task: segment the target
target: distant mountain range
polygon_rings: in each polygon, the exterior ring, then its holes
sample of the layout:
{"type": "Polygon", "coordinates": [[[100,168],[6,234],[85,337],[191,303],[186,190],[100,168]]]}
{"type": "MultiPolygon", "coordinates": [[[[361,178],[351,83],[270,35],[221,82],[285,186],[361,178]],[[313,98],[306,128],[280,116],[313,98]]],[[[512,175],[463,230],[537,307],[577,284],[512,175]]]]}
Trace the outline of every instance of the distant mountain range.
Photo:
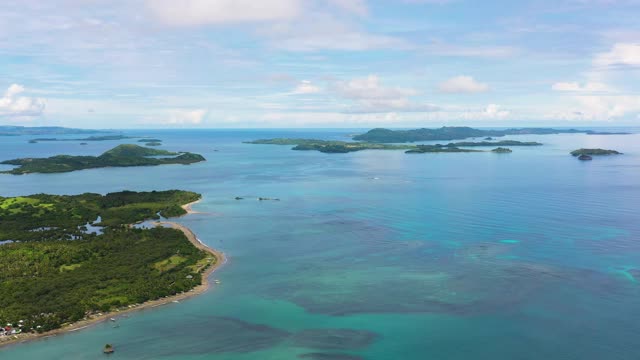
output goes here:
{"type": "Polygon", "coordinates": [[[83,134],[106,133],[111,131],[99,130],[77,129],[72,128],[58,127],[35,127],[13,126],[4,126],[0,125],[0,136],[8,136],[31,135],[53,135],[76,134],[83,134]]]}
{"type": "Polygon", "coordinates": [[[629,134],[625,133],[600,132],[589,130],[541,128],[518,128],[502,130],[489,130],[477,129],[469,127],[443,127],[432,129],[425,128],[410,130],[393,130],[381,128],[373,129],[364,134],[354,136],[353,140],[382,143],[400,143],[422,141],[458,140],[476,137],[500,137],[508,135],[540,135],[570,133],[582,133],[592,135],[612,135],[629,134]]]}

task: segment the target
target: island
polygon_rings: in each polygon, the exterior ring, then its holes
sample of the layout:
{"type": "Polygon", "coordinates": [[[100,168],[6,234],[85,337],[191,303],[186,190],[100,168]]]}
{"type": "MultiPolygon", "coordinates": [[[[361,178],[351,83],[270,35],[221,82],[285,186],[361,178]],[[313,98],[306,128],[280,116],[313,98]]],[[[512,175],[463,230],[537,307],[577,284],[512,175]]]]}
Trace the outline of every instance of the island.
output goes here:
{"type": "Polygon", "coordinates": [[[493,142],[484,141],[480,142],[460,142],[444,144],[426,145],[405,145],[362,142],[353,142],[292,138],[276,138],[272,139],[262,139],[244,142],[250,144],[290,145],[296,145],[291,149],[301,151],[310,150],[319,151],[325,153],[345,153],[366,150],[405,150],[406,153],[444,153],[467,152],[480,152],[480,150],[463,149],[462,147],[484,147],[507,146],[538,146],[543,144],[535,142],[524,142],[509,140],[493,142]]]}
{"type": "Polygon", "coordinates": [[[296,145],[291,150],[308,151],[319,151],[325,153],[345,153],[366,150],[405,150],[414,148],[413,146],[403,145],[391,145],[370,143],[356,142],[332,141],[327,140],[307,139],[276,138],[274,139],[262,139],[246,142],[244,143],[251,144],[290,145],[296,145]]]}
{"type": "Polygon", "coordinates": [[[353,140],[377,143],[401,143],[425,141],[455,140],[479,137],[487,138],[492,137],[500,137],[510,135],[542,135],[572,133],[582,133],[594,135],[609,135],[628,134],[626,133],[613,133],[597,132],[589,130],[540,128],[526,128],[499,130],[491,130],[477,129],[469,127],[443,127],[434,129],[425,128],[410,130],[393,130],[381,128],[373,129],[364,134],[353,136],[353,140]]]}
{"type": "Polygon", "coordinates": [[[140,142],[162,142],[162,140],[161,139],[153,138],[143,138],[137,141],[140,142]]]}
{"type": "Polygon", "coordinates": [[[492,150],[491,151],[491,152],[498,153],[512,153],[512,150],[508,148],[499,147],[492,150]]]}
{"type": "Polygon", "coordinates": [[[71,139],[57,138],[38,138],[30,140],[29,139],[29,143],[47,142],[60,141],[105,141],[120,140],[131,139],[135,137],[133,137],[122,135],[106,135],[102,136],[91,136],[84,138],[75,138],[71,139]]]}
{"type": "Polygon", "coordinates": [[[160,146],[163,144],[160,142],[148,142],[143,145],[147,146],[160,146]]]}
{"type": "Polygon", "coordinates": [[[138,192],[125,191],[103,195],[91,193],[70,196],[41,194],[15,197],[0,197],[0,263],[2,267],[0,274],[0,322],[5,326],[0,337],[0,344],[31,339],[41,334],[48,335],[84,327],[92,322],[109,319],[128,311],[170,302],[203,292],[208,284],[207,276],[224,261],[224,256],[202,244],[189,229],[164,219],[188,214],[189,204],[200,199],[201,195],[188,191],[170,190],[166,191],[138,192]],[[162,227],[152,220],[162,220],[162,227]],[[134,225],[144,221],[146,226],[134,225]]]}
{"type": "Polygon", "coordinates": [[[544,144],[537,142],[524,142],[512,140],[502,140],[504,141],[488,142],[490,141],[472,142],[462,142],[450,143],[446,146],[469,147],[477,147],[510,146],[541,146],[544,144]]]}
{"type": "Polygon", "coordinates": [[[582,149],[575,150],[570,153],[574,157],[583,155],[590,156],[611,155],[620,155],[623,154],[615,150],[609,150],[597,148],[591,148],[593,149],[585,148],[580,148],[582,149]]]}
{"type": "Polygon", "coordinates": [[[437,145],[418,145],[413,149],[404,152],[408,154],[429,153],[458,153],[479,152],[483,152],[480,150],[463,149],[453,146],[435,144],[437,145]]]}
{"type": "Polygon", "coordinates": [[[10,174],[19,175],[31,173],[57,173],[96,168],[113,167],[152,166],[170,164],[182,164],[186,165],[203,161],[206,161],[204,157],[198,154],[183,152],[180,153],[148,148],[136,145],[127,144],[123,144],[105,152],[98,156],[82,156],[60,155],[47,158],[25,158],[1,161],[0,164],[9,165],[16,165],[16,168],[6,171],[0,172],[0,174],[10,174]]]}

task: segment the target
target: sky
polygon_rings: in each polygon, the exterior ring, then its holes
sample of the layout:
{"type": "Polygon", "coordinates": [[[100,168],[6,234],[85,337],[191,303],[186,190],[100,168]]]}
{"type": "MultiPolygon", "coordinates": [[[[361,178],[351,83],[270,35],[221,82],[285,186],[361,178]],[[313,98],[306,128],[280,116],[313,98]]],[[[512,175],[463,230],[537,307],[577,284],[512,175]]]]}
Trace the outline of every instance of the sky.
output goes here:
{"type": "Polygon", "coordinates": [[[236,0],[3,0],[0,9],[0,124],[31,126],[49,125],[88,128],[330,128],[470,126],[627,126],[640,124],[640,0],[236,0]]]}

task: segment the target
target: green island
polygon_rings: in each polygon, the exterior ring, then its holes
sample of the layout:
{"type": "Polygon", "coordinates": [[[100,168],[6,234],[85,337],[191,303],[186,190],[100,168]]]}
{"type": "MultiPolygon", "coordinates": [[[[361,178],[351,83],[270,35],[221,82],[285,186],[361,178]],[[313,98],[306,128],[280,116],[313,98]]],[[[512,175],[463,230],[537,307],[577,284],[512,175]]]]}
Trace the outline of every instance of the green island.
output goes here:
{"type": "Polygon", "coordinates": [[[470,147],[477,147],[510,146],[541,146],[544,144],[537,142],[524,142],[512,140],[502,140],[504,141],[488,142],[490,141],[472,142],[461,142],[451,143],[447,146],[470,147]]]}
{"type": "Polygon", "coordinates": [[[400,143],[426,141],[449,140],[456,140],[477,137],[500,137],[510,135],[542,135],[572,133],[583,133],[593,135],[619,135],[628,133],[615,133],[599,132],[588,130],[566,129],[538,128],[526,128],[499,130],[491,130],[477,129],[469,127],[440,127],[442,128],[430,129],[426,128],[410,130],[393,130],[381,128],[373,129],[364,134],[353,136],[353,140],[377,143],[400,143]]]}
{"type": "Polygon", "coordinates": [[[143,145],[147,146],[160,146],[163,144],[160,142],[148,142],[143,145]]]}
{"type": "Polygon", "coordinates": [[[152,166],[168,164],[190,164],[205,161],[205,159],[202,155],[186,152],[180,153],[142,147],[137,145],[123,144],[105,152],[98,156],[82,156],[60,155],[47,158],[25,158],[2,161],[0,164],[11,165],[16,165],[16,168],[6,171],[0,172],[1,173],[18,175],[32,173],[57,173],[96,168],[113,167],[152,166]]]}
{"type": "Polygon", "coordinates": [[[480,147],[503,146],[537,146],[543,144],[535,142],[524,142],[508,140],[495,142],[464,142],[450,143],[445,145],[441,144],[429,145],[403,145],[362,142],[354,142],[334,141],[311,139],[273,138],[275,139],[262,139],[246,142],[248,144],[260,144],[283,145],[295,146],[291,149],[300,151],[311,150],[319,151],[325,153],[345,153],[366,150],[407,150],[406,153],[442,153],[465,152],[481,152],[478,150],[463,149],[459,147],[480,147]]]}
{"type": "Polygon", "coordinates": [[[30,140],[29,139],[29,143],[47,142],[60,141],[107,141],[118,140],[131,139],[135,137],[133,137],[122,135],[106,135],[102,136],[91,136],[84,138],[75,138],[71,139],[57,138],[38,138],[30,140]]]}
{"type": "Polygon", "coordinates": [[[178,216],[186,213],[183,205],[201,199],[199,194],[186,191],[170,190],[155,192],[121,192],[104,195],[90,193],[68,196],[41,194],[17,197],[0,197],[0,263],[2,267],[0,274],[0,323],[13,327],[16,333],[42,333],[80,321],[90,321],[103,312],[127,310],[145,302],[186,292],[203,283],[203,275],[219,265],[214,254],[197,247],[183,230],[167,227],[137,228],[129,225],[147,220],[178,216]]]}
{"type": "Polygon", "coordinates": [[[593,149],[581,148],[582,149],[575,150],[570,153],[573,156],[579,156],[584,155],[588,156],[599,155],[619,155],[623,154],[615,150],[609,150],[597,148],[593,149]]]}
{"type": "Polygon", "coordinates": [[[153,142],[162,142],[162,140],[161,139],[151,138],[143,138],[137,141],[140,142],[146,142],[144,143],[153,142]]]}
{"type": "Polygon", "coordinates": [[[491,151],[491,152],[498,153],[512,153],[512,150],[508,148],[499,147],[492,150],[491,151]]]}
{"type": "Polygon", "coordinates": [[[435,145],[418,145],[414,148],[404,152],[408,154],[429,153],[458,153],[479,152],[483,152],[480,150],[464,149],[453,146],[437,144],[435,145]]]}
{"type": "Polygon", "coordinates": [[[325,153],[345,153],[366,150],[405,150],[414,148],[414,146],[402,145],[392,145],[369,143],[334,141],[310,139],[274,138],[276,139],[262,139],[246,142],[244,143],[251,144],[290,145],[296,145],[291,150],[298,150],[302,151],[313,150],[325,153]]]}

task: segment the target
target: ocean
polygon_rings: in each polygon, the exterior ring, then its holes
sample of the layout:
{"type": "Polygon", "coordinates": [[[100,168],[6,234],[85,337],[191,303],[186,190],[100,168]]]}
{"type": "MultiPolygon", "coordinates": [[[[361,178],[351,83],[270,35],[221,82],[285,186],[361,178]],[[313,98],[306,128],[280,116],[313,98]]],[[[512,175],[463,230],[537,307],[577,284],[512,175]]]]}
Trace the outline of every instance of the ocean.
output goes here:
{"type": "MultiPolygon", "coordinates": [[[[200,192],[204,199],[192,208],[198,212],[175,220],[191,228],[205,244],[227,253],[228,262],[211,277],[221,281],[204,294],[191,299],[118,317],[117,325],[108,321],[76,332],[0,349],[0,359],[103,359],[102,349],[107,342],[115,345],[114,359],[244,359],[386,360],[403,359],[636,360],[640,354],[640,129],[630,129],[634,135],[593,135],[577,134],[510,136],[504,139],[543,142],[540,147],[512,147],[513,154],[477,153],[405,154],[401,151],[367,151],[345,154],[293,151],[287,146],[242,144],[258,138],[296,137],[344,140],[361,130],[126,130],[127,135],[163,138],[162,149],[200,153],[209,160],[199,164],[97,169],[58,174],[0,175],[0,197],[42,193],[67,194],[180,189],[200,192]],[[591,161],[579,161],[568,153],[581,147],[615,149],[625,155],[595,158],[591,161]],[[258,197],[276,198],[281,201],[257,201],[258,197]]],[[[84,147],[77,141],[28,144],[29,136],[0,137],[0,160],[61,154],[98,154],[121,143],[133,143],[137,140],[90,142],[84,147]]]]}

